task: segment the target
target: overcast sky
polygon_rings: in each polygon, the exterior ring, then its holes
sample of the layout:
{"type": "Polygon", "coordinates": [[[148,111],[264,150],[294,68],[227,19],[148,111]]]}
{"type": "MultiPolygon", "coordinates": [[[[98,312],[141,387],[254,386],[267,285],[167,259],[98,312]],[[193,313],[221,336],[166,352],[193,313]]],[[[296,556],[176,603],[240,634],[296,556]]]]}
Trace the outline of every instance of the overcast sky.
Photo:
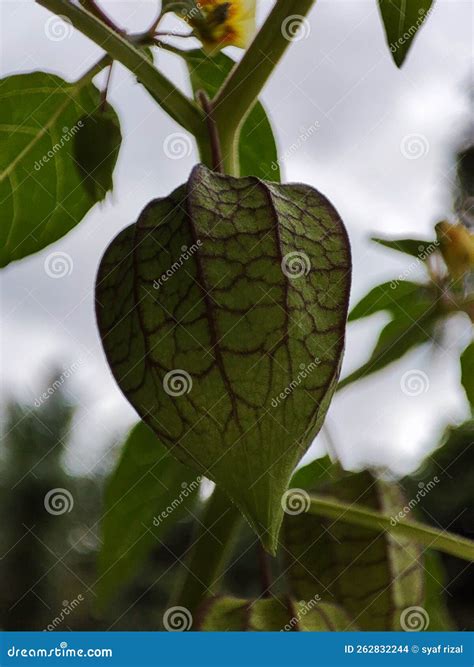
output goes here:
{"type": "MultiPolygon", "coordinates": [[[[432,237],[433,223],[450,214],[453,179],[453,152],[463,139],[469,117],[468,85],[472,84],[473,6],[469,0],[439,0],[415,43],[402,70],[395,68],[385,43],[375,0],[319,0],[311,13],[304,38],[294,42],[261,96],[271,117],[282,156],[285,180],[310,183],[329,197],[344,219],[354,248],[353,304],[375,283],[395,278],[406,271],[411,261],[369,243],[368,235],[432,237]]],[[[124,140],[116,170],[114,192],[68,235],[53,246],[2,271],[3,340],[2,353],[5,392],[32,404],[44,388],[54,365],[62,370],[80,363],[68,385],[68,393],[80,406],[67,459],[73,468],[92,468],[103,454],[107,442],[138,419],[112,380],[98,338],[93,309],[93,283],[101,254],[117,232],[135,220],[149,199],[165,195],[185,180],[197,158],[195,154],[172,161],[163,152],[164,140],[179,129],[150,99],[148,95],[121,66],[115,66],[109,98],[120,115],[124,140]],[[72,273],[60,279],[49,278],[44,269],[45,260],[53,250],[65,252],[72,258],[72,273]]],[[[459,422],[467,415],[467,406],[459,387],[458,355],[469,336],[469,323],[459,320],[450,327],[444,349],[416,351],[384,373],[354,385],[334,400],[327,422],[343,464],[353,467],[365,463],[389,467],[398,472],[413,468],[435,444],[442,425],[459,422]],[[406,371],[422,371],[429,378],[425,393],[407,397],[401,389],[401,379],[406,371]]],[[[47,69],[73,81],[97,59],[101,52],[81,34],[66,29],[65,39],[51,39],[50,14],[29,0],[2,0],[1,75],[47,69]]],[[[355,368],[369,353],[385,316],[381,315],[349,328],[343,373],[355,368]]],[[[158,1],[115,1],[102,3],[119,24],[133,31],[145,29],[158,11],[158,1]]],[[[156,59],[166,75],[188,90],[183,64],[172,55],[160,53],[156,59]]],[[[258,0],[260,20],[268,11],[273,2],[258,0]]],[[[320,437],[312,452],[324,449],[324,437],[320,437]]],[[[174,18],[165,25],[182,29],[174,18]]],[[[422,270],[413,270],[409,279],[422,275],[422,270]]]]}

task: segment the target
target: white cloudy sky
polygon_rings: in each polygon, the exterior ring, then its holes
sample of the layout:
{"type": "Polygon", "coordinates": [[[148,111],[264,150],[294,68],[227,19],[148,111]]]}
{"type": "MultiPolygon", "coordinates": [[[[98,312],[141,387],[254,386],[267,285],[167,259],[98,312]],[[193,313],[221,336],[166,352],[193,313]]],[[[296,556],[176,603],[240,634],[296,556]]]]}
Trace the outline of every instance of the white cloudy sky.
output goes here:
{"type": "MultiPolygon", "coordinates": [[[[370,286],[403,273],[410,262],[369,244],[368,234],[430,236],[433,223],[450,213],[453,151],[462,139],[469,120],[468,87],[472,82],[473,6],[469,0],[439,0],[401,71],[391,62],[374,0],[318,0],[310,16],[310,35],[293,44],[266,88],[262,98],[270,113],[284,161],[284,178],[312,184],[332,199],[346,223],[353,244],[354,270],[352,301],[357,301],[370,286]],[[408,160],[401,149],[411,135],[421,135],[422,155],[408,160]]],[[[104,451],[105,443],[137,418],[114,384],[107,367],[96,329],[93,308],[93,287],[96,268],[106,246],[119,230],[134,220],[149,199],[166,194],[186,178],[197,155],[171,161],[163,154],[163,141],[178,128],[151,101],[147,94],[121,66],[115,68],[109,99],[120,113],[124,141],[115,175],[115,190],[103,205],[97,206],[76,229],[54,246],[2,271],[3,330],[2,353],[5,392],[32,404],[46,383],[52,364],[64,369],[80,359],[80,364],[67,389],[80,405],[68,458],[72,467],[93,467],[104,451]],[[44,271],[44,261],[53,249],[67,252],[73,260],[73,273],[61,279],[51,279],[44,271]]],[[[335,399],[327,420],[341,460],[350,467],[366,462],[402,471],[416,465],[423,453],[433,447],[441,426],[464,419],[468,409],[459,388],[459,372],[456,356],[469,334],[467,323],[453,323],[445,350],[415,352],[393,368],[349,389],[335,399]],[[400,379],[407,370],[422,370],[429,378],[429,388],[420,396],[406,396],[400,389],[400,379]]],[[[2,0],[1,66],[3,75],[44,69],[74,80],[100,56],[97,48],[77,32],[58,42],[49,38],[49,13],[29,0],[2,0]]],[[[119,23],[133,31],[145,29],[157,11],[159,0],[112,0],[102,4],[119,23]]],[[[344,371],[354,368],[368,355],[384,315],[349,329],[344,371]]],[[[183,66],[173,55],[159,54],[159,65],[168,76],[188,90],[183,66]]],[[[260,20],[268,11],[273,2],[258,0],[260,20]]],[[[324,448],[322,436],[312,452],[324,448]]]]}

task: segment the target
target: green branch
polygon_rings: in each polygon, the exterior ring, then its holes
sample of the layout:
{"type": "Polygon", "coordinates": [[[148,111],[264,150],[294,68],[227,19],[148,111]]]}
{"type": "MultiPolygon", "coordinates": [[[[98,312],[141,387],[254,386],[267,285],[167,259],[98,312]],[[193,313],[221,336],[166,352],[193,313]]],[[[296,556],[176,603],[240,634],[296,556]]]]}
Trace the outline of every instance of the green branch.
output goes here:
{"type": "Polygon", "coordinates": [[[115,60],[119,61],[127,68],[136,75],[139,81],[166,112],[185,129],[192,133],[197,138],[202,137],[205,130],[204,115],[197,105],[177,89],[172,82],[159,72],[141,50],[136,47],[133,43],[100,20],[92,13],[81,7],[74,5],[68,0],[36,0],[38,4],[58,15],[63,16],[70,20],[72,25],[103,49],[115,60]]]}
{"type": "Polygon", "coordinates": [[[309,513],[351,524],[362,526],[384,532],[409,538],[427,547],[453,555],[468,561],[474,561],[474,542],[457,535],[429,526],[417,521],[402,519],[396,521],[391,517],[379,512],[358,505],[345,503],[332,498],[318,495],[312,495],[309,513]]]}
{"type": "Polygon", "coordinates": [[[237,154],[238,135],[241,124],[253,106],[266,82],[291,42],[291,37],[297,28],[298,22],[302,22],[316,0],[278,0],[262,27],[240,61],[233,69],[212,102],[215,121],[219,129],[226,173],[238,175],[237,154]]]}

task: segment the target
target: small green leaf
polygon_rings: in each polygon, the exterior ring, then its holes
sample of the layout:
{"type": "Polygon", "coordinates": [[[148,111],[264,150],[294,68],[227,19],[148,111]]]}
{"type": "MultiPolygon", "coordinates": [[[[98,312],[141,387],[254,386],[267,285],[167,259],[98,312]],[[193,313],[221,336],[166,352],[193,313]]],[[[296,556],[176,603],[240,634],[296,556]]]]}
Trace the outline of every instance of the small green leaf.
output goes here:
{"type": "Polygon", "coordinates": [[[290,488],[297,489],[313,490],[318,487],[321,483],[335,478],[339,475],[340,469],[338,465],[334,464],[328,456],[317,459],[297,470],[292,477],[290,484],[290,488]]]}
{"type": "Polygon", "coordinates": [[[105,510],[102,525],[102,546],[99,558],[99,574],[98,587],[100,599],[104,602],[133,576],[152,548],[160,544],[160,540],[189,507],[194,500],[200,483],[194,472],[176,461],[163,446],[149,427],[140,421],[131,431],[124,445],[121,458],[108,483],[105,496],[105,510]]]}
{"type": "MultiPolygon", "coordinates": [[[[349,314],[348,321],[354,321],[382,311],[387,311],[393,314],[401,311],[403,313],[404,307],[409,308],[412,302],[430,303],[427,297],[430,293],[424,285],[402,280],[395,280],[390,282],[384,283],[376,286],[364,297],[354,307],[349,314]]],[[[434,296],[430,298],[433,300],[434,296]]]]}
{"type": "Polygon", "coordinates": [[[293,601],[276,598],[251,600],[226,597],[217,597],[209,600],[205,603],[198,614],[197,625],[196,629],[207,631],[345,631],[357,629],[342,609],[334,604],[320,601],[319,597],[306,601],[293,601]]]}
{"type": "Polygon", "coordinates": [[[104,199],[107,193],[113,189],[112,172],[119,153],[121,141],[121,134],[117,116],[108,105],[105,109],[99,109],[93,113],[82,118],[80,128],[74,139],[74,155],[77,166],[82,176],[82,184],[93,200],[100,201],[104,199]]]}
{"type": "Polygon", "coordinates": [[[426,20],[430,12],[434,0],[378,0],[378,4],[381,14],[386,35],[387,42],[394,61],[398,67],[401,67],[406,57],[415,36],[426,20]]]}
{"type": "Polygon", "coordinates": [[[236,179],[214,173],[197,165],[188,182],[166,198],[149,203],[136,224],[122,231],[109,247],[102,260],[97,281],[97,317],[104,348],[114,376],[129,401],[175,456],[221,485],[249,521],[267,549],[274,552],[283,515],[282,498],[293,471],[321,427],[337,382],[342,356],[350,279],[350,250],[342,221],[327,199],[309,186],[269,184],[253,177],[236,179]]]}
{"type": "MultiPolygon", "coordinates": [[[[2,224],[0,230],[0,266],[38,251],[60,238],[77,225],[97,201],[97,193],[86,184],[75,160],[75,138],[81,130],[84,118],[96,112],[100,104],[100,93],[89,80],[70,83],[52,74],[38,72],[7,77],[0,82],[0,195],[2,224]]],[[[100,181],[103,188],[111,185],[111,178],[116,156],[114,151],[100,167],[100,181]]],[[[117,118],[109,106],[108,117],[115,124],[114,145],[118,146],[120,139],[117,118]]]]}
{"type": "MultiPolygon", "coordinates": [[[[295,598],[309,600],[318,594],[340,605],[362,630],[386,630],[399,629],[399,612],[406,607],[420,605],[423,600],[423,571],[420,548],[409,539],[398,536],[394,539],[390,534],[347,523],[342,512],[339,520],[325,519],[305,513],[286,517],[283,531],[291,595],[295,598]]],[[[343,476],[339,481],[323,485],[324,494],[351,504],[356,502],[389,514],[398,512],[404,504],[398,488],[375,480],[368,472],[343,476]]]]}
{"type": "MultiPolygon", "coordinates": [[[[240,172],[241,176],[256,176],[263,179],[280,182],[280,170],[276,145],[271,125],[264,108],[258,101],[251,110],[242,127],[239,140],[239,152],[240,172]]],[[[236,62],[222,52],[213,57],[209,57],[201,50],[192,50],[184,53],[188,67],[193,91],[204,90],[212,99],[236,62]]]]}
{"type": "Polygon", "coordinates": [[[470,403],[472,412],[474,409],[474,342],[472,342],[463,352],[460,359],[461,363],[461,382],[466,393],[467,398],[470,403]]]}
{"type": "Polygon", "coordinates": [[[374,237],[370,239],[379,244],[389,248],[417,258],[421,261],[425,261],[429,257],[436,251],[437,251],[440,243],[436,240],[430,241],[415,239],[385,239],[374,237]]]}
{"type": "MultiPolygon", "coordinates": [[[[432,341],[435,337],[435,328],[438,321],[443,315],[434,299],[415,298],[410,292],[410,284],[406,285],[407,291],[402,301],[393,301],[392,312],[393,318],[382,330],[369,360],[342,380],[338,386],[338,390],[361,378],[364,378],[397,360],[410,350],[422,344],[432,341]]],[[[363,308],[360,303],[354,310],[356,316],[352,315],[351,320],[364,316],[364,309],[368,315],[379,309],[371,294],[363,308]]],[[[381,300],[387,297],[388,291],[381,291],[381,300]]],[[[383,310],[389,307],[387,300],[387,306],[383,310]]]]}

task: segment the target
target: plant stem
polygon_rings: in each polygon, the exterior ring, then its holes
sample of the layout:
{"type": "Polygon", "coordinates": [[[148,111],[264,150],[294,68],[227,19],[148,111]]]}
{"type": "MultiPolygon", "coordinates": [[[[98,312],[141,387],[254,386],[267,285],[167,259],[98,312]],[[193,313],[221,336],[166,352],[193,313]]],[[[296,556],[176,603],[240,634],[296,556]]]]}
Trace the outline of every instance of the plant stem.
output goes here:
{"type": "MultiPolygon", "coordinates": [[[[213,101],[215,118],[219,131],[226,173],[238,175],[238,134],[243,121],[257,99],[262,89],[291,42],[289,31],[285,29],[285,21],[290,18],[302,22],[316,0],[278,0],[265,22],[239,63],[234,67],[220,89],[213,101]]],[[[292,21],[292,29],[296,26],[292,21]]]]}
{"type": "Polygon", "coordinates": [[[191,552],[191,556],[186,568],[185,576],[174,604],[186,607],[192,614],[207,597],[217,592],[224,568],[231,551],[242,517],[238,509],[229,501],[227,497],[217,486],[205,507],[204,514],[199,524],[199,532],[191,552]]]}
{"type": "Polygon", "coordinates": [[[35,0],[42,6],[59,15],[65,16],[79,30],[107,52],[113,59],[117,60],[134,73],[152,96],[173,119],[197,138],[205,133],[204,115],[197,105],[183,94],[160,72],[155,67],[133,43],[97,18],[94,14],[65,0],[35,0]]]}
{"type": "Polygon", "coordinates": [[[407,537],[427,547],[450,554],[469,561],[474,561],[474,542],[460,536],[429,526],[420,522],[403,519],[395,521],[393,518],[382,513],[359,505],[349,504],[324,496],[312,494],[309,513],[347,523],[371,528],[382,532],[386,531],[392,534],[407,537]]]}
{"type": "Polygon", "coordinates": [[[222,162],[222,155],[218,131],[214,120],[212,104],[204,90],[198,90],[196,96],[206,115],[206,121],[208,129],[210,146],[211,150],[212,168],[215,172],[223,173],[222,162]]]}

